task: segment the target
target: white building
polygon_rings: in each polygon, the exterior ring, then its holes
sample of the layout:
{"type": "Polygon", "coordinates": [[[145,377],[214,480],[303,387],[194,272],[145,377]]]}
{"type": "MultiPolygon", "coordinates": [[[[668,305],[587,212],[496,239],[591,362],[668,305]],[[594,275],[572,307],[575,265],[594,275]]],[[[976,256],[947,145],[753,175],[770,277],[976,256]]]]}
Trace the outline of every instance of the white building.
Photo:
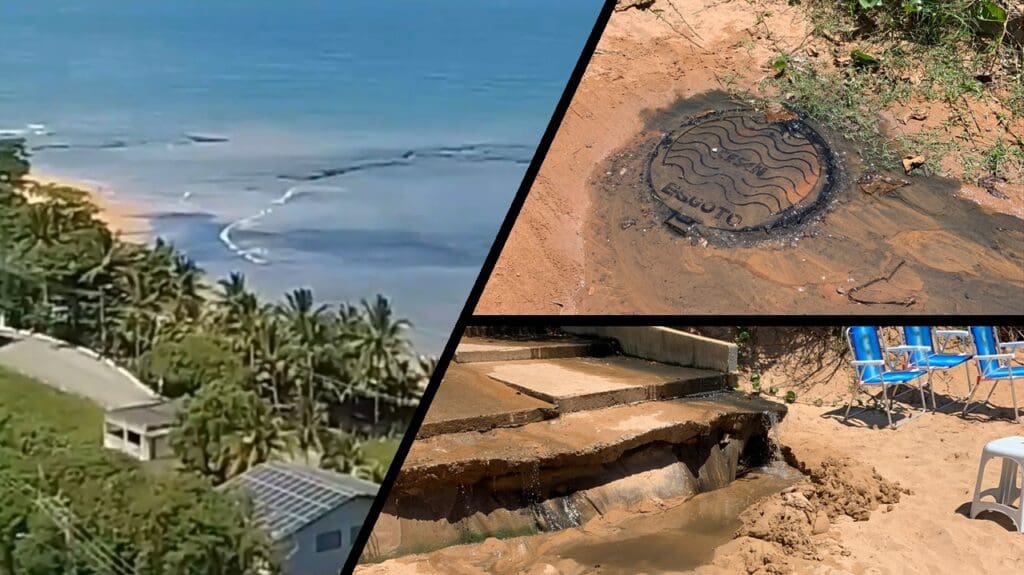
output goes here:
{"type": "Polygon", "coordinates": [[[180,406],[177,402],[160,400],[156,402],[108,410],[105,415],[104,428],[104,446],[109,449],[120,451],[140,460],[146,461],[173,456],[169,441],[169,437],[175,421],[176,414],[180,406]]]}

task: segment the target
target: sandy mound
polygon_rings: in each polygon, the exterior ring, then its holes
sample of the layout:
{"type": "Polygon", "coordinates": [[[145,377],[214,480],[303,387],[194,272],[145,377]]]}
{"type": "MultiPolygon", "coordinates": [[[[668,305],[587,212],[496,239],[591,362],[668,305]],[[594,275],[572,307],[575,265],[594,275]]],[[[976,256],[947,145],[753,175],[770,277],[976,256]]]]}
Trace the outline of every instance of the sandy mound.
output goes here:
{"type": "Polygon", "coordinates": [[[848,458],[830,457],[821,462],[804,469],[809,478],[779,494],[765,499],[745,511],[741,517],[743,525],[735,534],[740,540],[732,560],[741,559],[747,573],[762,575],[792,572],[792,567],[787,558],[797,557],[807,560],[821,561],[822,557],[821,546],[827,543],[834,546],[835,542],[827,537],[832,523],[844,516],[856,521],[868,521],[873,511],[884,505],[888,510],[899,501],[902,494],[909,492],[898,484],[882,477],[875,469],[848,458]]]}

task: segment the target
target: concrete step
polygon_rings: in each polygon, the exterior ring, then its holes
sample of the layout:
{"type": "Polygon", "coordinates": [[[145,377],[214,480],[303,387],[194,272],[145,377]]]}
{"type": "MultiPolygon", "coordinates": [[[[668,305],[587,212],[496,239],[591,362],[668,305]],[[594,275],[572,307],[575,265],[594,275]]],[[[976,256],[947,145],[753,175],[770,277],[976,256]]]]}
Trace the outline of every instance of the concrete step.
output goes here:
{"type": "Polygon", "coordinates": [[[603,408],[616,405],[676,398],[710,391],[727,389],[726,374],[710,370],[673,366],[625,356],[611,356],[603,358],[573,358],[475,364],[475,368],[485,375],[527,395],[554,405],[559,413],[564,413],[603,408]]]}
{"type": "Polygon", "coordinates": [[[567,339],[561,338],[545,340],[520,340],[465,337],[460,342],[456,350],[454,360],[459,363],[514,361],[536,359],[546,359],[593,356],[598,357],[608,355],[614,351],[613,345],[608,340],[592,339],[567,339]]]}
{"type": "Polygon", "coordinates": [[[585,468],[617,461],[623,454],[644,446],[661,442],[678,445],[706,436],[715,428],[727,433],[738,432],[753,425],[767,426],[766,413],[775,412],[780,420],[787,409],[781,404],[732,392],[726,392],[713,398],[658,401],[571,413],[543,421],[528,423],[517,427],[444,434],[418,440],[413,444],[394,489],[393,495],[423,493],[449,485],[453,477],[458,477],[459,485],[472,485],[487,478],[535,474],[542,468],[585,468]]]}
{"type": "Polygon", "coordinates": [[[473,431],[484,431],[499,427],[515,426],[543,420],[557,415],[557,409],[553,404],[519,392],[485,375],[471,365],[451,363],[417,434],[420,439],[440,434],[473,431]]]}

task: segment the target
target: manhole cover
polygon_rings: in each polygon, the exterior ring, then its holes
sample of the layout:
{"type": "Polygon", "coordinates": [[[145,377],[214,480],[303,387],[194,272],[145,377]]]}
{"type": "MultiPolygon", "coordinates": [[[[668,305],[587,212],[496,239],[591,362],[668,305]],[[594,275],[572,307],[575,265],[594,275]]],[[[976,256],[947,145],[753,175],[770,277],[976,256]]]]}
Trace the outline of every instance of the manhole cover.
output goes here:
{"type": "Polygon", "coordinates": [[[673,212],[667,223],[683,230],[697,223],[706,228],[736,232],[756,230],[768,231],[800,220],[822,199],[833,183],[833,162],[824,141],[810,126],[793,116],[781,121],[772,121],[762,114],[747,110],[731,110],[706,114],[688,121],[668,136],[658,147],[650,160],[649,181],[656,197],[673,212]]]}

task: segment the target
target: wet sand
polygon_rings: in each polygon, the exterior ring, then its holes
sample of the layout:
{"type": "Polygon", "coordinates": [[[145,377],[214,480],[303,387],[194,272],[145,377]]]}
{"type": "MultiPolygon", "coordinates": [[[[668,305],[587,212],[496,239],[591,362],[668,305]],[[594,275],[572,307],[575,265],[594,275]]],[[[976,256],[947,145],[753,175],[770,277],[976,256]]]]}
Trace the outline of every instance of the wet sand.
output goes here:
{"type": "Polygon", "coordinates": [[[663,212],[642,181],[648,155],[670,123],[655,120],[673,117],[680,103],[717,91],[754,92],[771,71],[760,65],[778,52],[799,50],[809,41],[811,28],[803,8],[772,1],[757,2],[757,10],[737,11],[733,5],[693,0],[679,0],[658,10],[626,10],[614,13],[475,311],[480,314],[775,313],[882,314],[1024,313],[1024,224],[1015,201],[993,202],[957,182],[897,174],[912,183],[889,194],[866,194],[854,183],[865,172],[854,150],[846,149],[836,135],[828,135],[842,162],[844,184],[819,216],[795,233],[755,246],[724,247],[700,237],[685,237],[663,225],[663,212]]]}
{"type": "Polygon", "coordinates": [[[665,129],[705,107],[727,108],[737,106],[723,94],[712,93],[675,104],[648,119],[648,133],[603,163],[591,183],[594,200],[583,230],[585,243],[584,278],[589,288],[576,299],[578,313],[661,313],[752,314],[770,312],[835,314],[864,313],[1023,313],[1024,304],[1024,220],[1006,214],[992,213],[956,195],[957,183],[939,178],[907,177],[908,185],[887,193],[866,193],[857,181],[867,172],[856,153],[835,136],[829,138],[842,170],[833,197],[810,220],[779,232],[756,234],[752,242],[734,235],[718,241],[711,233],[687,237],[664,223],[670,213],[652,195],[645,176],[649,154],[665,129]]]}

